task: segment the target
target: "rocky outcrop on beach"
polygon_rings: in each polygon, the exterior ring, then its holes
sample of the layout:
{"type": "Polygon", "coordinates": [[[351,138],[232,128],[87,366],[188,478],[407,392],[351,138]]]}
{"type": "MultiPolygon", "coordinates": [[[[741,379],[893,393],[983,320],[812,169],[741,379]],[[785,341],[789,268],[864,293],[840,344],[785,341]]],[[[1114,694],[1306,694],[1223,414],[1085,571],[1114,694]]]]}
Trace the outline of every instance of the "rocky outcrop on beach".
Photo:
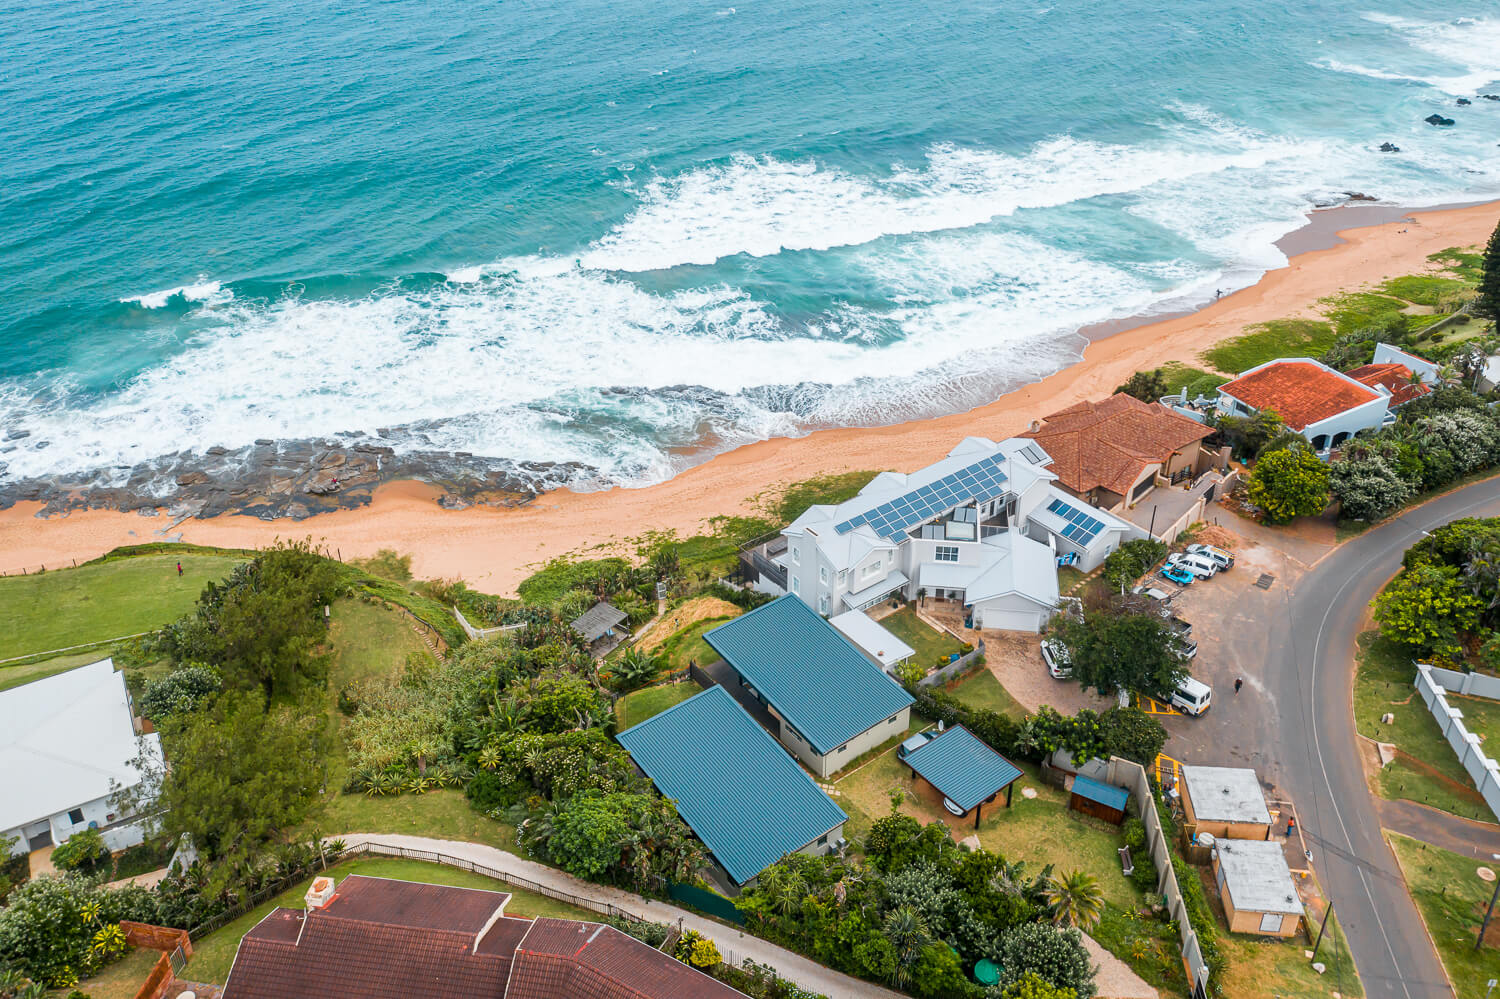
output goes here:
{"type": "Polygon", "coordinates": [[[519,462],[478,457],[462,452],[409,452],[374,443],[330,440],[258,441],[248,447],[168,454],[132,467],[119,467],[95,473],[0,483],[0,510],[21,502],[43,502],[42,517],[83,509],[113,509],[182,519],[238,513],[269,519],[304,519],[323,512],[366,506],[379,483],[396,480],[419,480],[440,489],[439,505],[453,510],[473,505],[524,506],[548,489],[587,480],[593,470],[576,462],[519,462]]]}
{"type": "Polygon", "coordinates": [[[1384,152],[1401,152],[1400,147],[1388,141],[1382,143],[1379,148],[1379,151],[1384,152]]]}
{"type": "Polygon", "coordinates": [[[1434,126],[1447,127],[1455,124],[1455,120],[1435,113],[1426,117],[1424,121],[1434,126]]]}

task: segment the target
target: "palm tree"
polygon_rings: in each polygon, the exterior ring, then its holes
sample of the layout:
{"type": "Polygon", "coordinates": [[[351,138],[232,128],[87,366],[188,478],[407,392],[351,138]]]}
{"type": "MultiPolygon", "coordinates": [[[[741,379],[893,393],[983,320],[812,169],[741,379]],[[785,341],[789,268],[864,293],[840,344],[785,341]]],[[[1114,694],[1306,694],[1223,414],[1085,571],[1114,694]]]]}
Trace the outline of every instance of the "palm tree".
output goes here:
{"type": "Polygon", "coordinates": [[[1079,871],[1074,871],[1067,874],[1055,875],[1048,879],[1043,892],[1054,925],[1065,927],[1088,928],[1097,923],[1102,915],[1103,903],[1102,890],[1095,876],[1079,871]]]}
{"type": "Polygon", "coordinates": [[[791,916],[799,911],[807,894],[807,883],[800,872],[793,870],[786,875],[773,898],[773,903],[777,911],[784,917],[791,916]]]}
{"type": "Polygon", "coordinates": [[[927,925],[920,915],[910,906],[902,906],[888,913],[884,925],[884,932],[895,948],[897,960],[892,976],[892,983],[903,990],[910,982],[912,969],[922,950],[931,940],[927,925]]]}

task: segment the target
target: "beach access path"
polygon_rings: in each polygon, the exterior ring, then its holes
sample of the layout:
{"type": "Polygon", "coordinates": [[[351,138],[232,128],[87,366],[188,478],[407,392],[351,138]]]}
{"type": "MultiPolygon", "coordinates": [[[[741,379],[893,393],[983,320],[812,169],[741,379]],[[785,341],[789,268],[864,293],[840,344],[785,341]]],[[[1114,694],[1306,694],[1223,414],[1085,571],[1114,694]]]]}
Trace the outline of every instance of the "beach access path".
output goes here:
{"type": "Polygon", "coordinates": [[[622,890],[581,880],[567,873],[485,844],[397,834],[349,833],[330,838],[342,839],[351,849],[366,845],[432,852],[462,859],[572,895],[605,903],[652,921],[693,930],[712,940],[725,960],[737,965],[747,958],[776,970],[778,974],[804,988],[837,999],[844,997],[867,997],[871,999],[906,999],[900,994],[865,981],[850,977],[734,927],[658,900],[646,898],[622,890]]]}

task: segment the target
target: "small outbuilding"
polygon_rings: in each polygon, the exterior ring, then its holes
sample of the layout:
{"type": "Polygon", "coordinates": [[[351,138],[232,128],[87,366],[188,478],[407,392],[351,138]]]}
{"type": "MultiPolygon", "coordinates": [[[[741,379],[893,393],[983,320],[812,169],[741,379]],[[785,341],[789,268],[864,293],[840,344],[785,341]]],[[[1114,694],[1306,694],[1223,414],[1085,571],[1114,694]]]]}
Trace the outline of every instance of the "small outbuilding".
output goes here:
{"type": "Polygon", "coordinates": [[[1280,843],[1262,840],[1218,839],[1214,845],[1213,866],[1230,931],[1268,936],[1289,937],[1296,933],[1304,911],[1280,843]]]}
{"type": "Polygon", "coordinates": [[[1005,791],[1005,807],[1010,807],[1014,782],[1022,776],[1021,771],[962,726],[956,726],[912,746],[913,742],[930,733],[924,733],[903,744],[899,757],[914,773],[919,794],[961,820],[972,820],[975,828],[998,807],[1000,791],[1005,791]]]}
{"type": "Polygon", "coordinates": [[[1130,794],[1126,789],[1078,775],[1073,778],[1069,804],[1070,809],[1098,818],[1115,825],[1123,823],[1130,794]]]}
{"type": "Polygon", "coordinates": [[[629,617],[625,613],[607,602],[601,601],[570,623],[570,627],[597,654],[602,654],[618,646],[625,636],[621,629],[629,617]]]}
{"type": "Polygon", "coordinates": [[[1256,774],[1253,769],[1187,765],[1182,767],[1181,794],[1184,813],[1184,832],[1190,842],[1202,833],[1208,833],[1219,839],[1266,840],[1270,838],[1272,819],[1256,774]]]}

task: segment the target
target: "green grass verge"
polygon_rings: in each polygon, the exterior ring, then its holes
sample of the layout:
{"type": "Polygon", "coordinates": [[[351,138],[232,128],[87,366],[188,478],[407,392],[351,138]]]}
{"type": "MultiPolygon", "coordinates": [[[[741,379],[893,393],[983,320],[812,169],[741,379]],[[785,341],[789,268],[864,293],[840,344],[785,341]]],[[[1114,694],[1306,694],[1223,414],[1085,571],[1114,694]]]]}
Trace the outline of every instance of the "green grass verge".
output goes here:
{"type": "Polygon", "coordinates": [[[655,650],[664,660],[665,669],[670,672],[686,669],[693,663],[702,666],[717,661],[720,657],[703,637],[705,633],[738,615],[736,614],[700,620],[684,627],[670,636],[655,650]]]}
{"type": "MultiPolygon", "coordinates": [[[[512,893],[512,898],[506,908],[506,914],[521,917],[549,916],[587,920],[598,919],[598,914],[465,870],[427,862],[385,857],[357,857],[331,867],[328,873],[338,879],[354,874],[512,893]]],[[[277,906],[301,908],[306,890],[311,883],[309,879],[194,943],[194,953],[184,973],[188,979],[219,983],[226,980],[241,937],[277,906]]]]}
{"type": "Polygon", "coordinates": [[[1338,335],[1348,334],[1367,327],[1388,317],[1402,312],[1412,304],[1399,298],[1370,292],[1356,292],[1337,296],[1324,300],[1320,303],[1338,335]]]}
{"type": "Polygon", "coordinates": [[[87,643],[97,643],[159,628],[191,610],[207,582],[220,580],[244,558],[236,555],[206,554],[187,549],[163,554],[99,561],[74,568],[50,570],[44,573],[0,578],[0,619],[7,623],[0,631],[0,659],[31,655],[87,643]],[[179,578],[175,566],[180,560],[185,573],[179,578]]]}
{"type": "Polygon", "coordinates": [[[330,837],[353,833],[399,833],[480,843],[515,853],[515,827],[487,817],[470,806],[462,791],[454,789],[438,789],[426,793],[381,797],[341,793],[331,784],[327,804],[319,815],[305,823],[299,832],[306,839],[317,833],[330,837]]]}
{"type": "Polygon", "coordinates": [[[1200,355],[1217,371],[1234,375],[1267,361],[1282,357],[1318,357],[1331,346],[1337,335],[1332,323],[1315,320],[1286,319],[1271,321],[1251,327],[1241,336],[1222,341],[1200,355]]]}
{"type": "Polygon", "coordinates": [[[642,689],[621,697],[615,704],[619,730],[623,730],[646,720],[703,691],[693,680],[685,680],[677,683],[670,683],[642,689]]]}
{"type": "Polygon", "coordinates": [[[1355,721],[1360,734],[1380,742],[1392,743],[1415,763],[1400,757],[1379,772],[1373,783],[1378,794],[1389,799],[1406,799],[1487,823],[1495,820],[1412,684],[1416,672],[1409,654],[1371,629],[1359,636],[1357,669],[1353,695],[1355,721]],[[1389,712],[1395,721],[1387,726],[1379,720],[1389,712]]]}
{"type": "Polygon", "coordinates": [[[1388,280],[1380,289],[1387,294],[1412,303],[1433,307],[1438,305],[1443,296],[1464,291],[1473,287],[1470,281],[1430,275],[1408,275],[1388,280]]]}
{"type": "Polygon", "coordinates": [[[1470,858],[1393,833],[1387,835],[1400,865],[1409,890],[1460,999],[1484,999],[1488,979],[1500,977],[1500,941],[1493,923],[1484,948],[1476,951],[1474,946],[1483,915],[1495,887],[1476,876],[1479,863],[1470,858]]]}
{"type": "Polygon", "coordinates": [[[962,703],[972,708],[992,710],[1018,721],[1025,719],[1026,711],[1005,689],[994,675],[986,668],[981,667],[977,672],[959,682],[956,686],[949,688],[948,692],[962,703]]]}
{"type": "Polygon", "coordinates": [[[1449,248],[1429,255],[1428,260],[1441,266],[1458,277],[1468,282],[1477,284],[1483,275],[1483,254],[1475,248],[1449,248]]]}
{"type": "Polygon", "coordinates": [[[961,652],[962,643],[947,633],[933,628],[919,618],[913,606],[908,604],[877,622],[914,650],[913,661],[925,668],[929,668],[947,660],[951,654],[961,652]]]}
{"type": "Polygon", "coordinates": [[[1168,362],[1157,369],[1161,374],[1166,382],[1168,394],[1173,394],[1194,383],[1201,383],[1198,388],[1203,389],[1208,383],[1221,384],[1226,380],[1222,375],[1176,361],[1168,362]]]}
{"type": "Polygon", "coordinates": [[[109,648],[105,647],[97,651],[60,656],[12,666],[0,667],[0,691],[5,690],[98,661],[109,656],[109,648]]]}

